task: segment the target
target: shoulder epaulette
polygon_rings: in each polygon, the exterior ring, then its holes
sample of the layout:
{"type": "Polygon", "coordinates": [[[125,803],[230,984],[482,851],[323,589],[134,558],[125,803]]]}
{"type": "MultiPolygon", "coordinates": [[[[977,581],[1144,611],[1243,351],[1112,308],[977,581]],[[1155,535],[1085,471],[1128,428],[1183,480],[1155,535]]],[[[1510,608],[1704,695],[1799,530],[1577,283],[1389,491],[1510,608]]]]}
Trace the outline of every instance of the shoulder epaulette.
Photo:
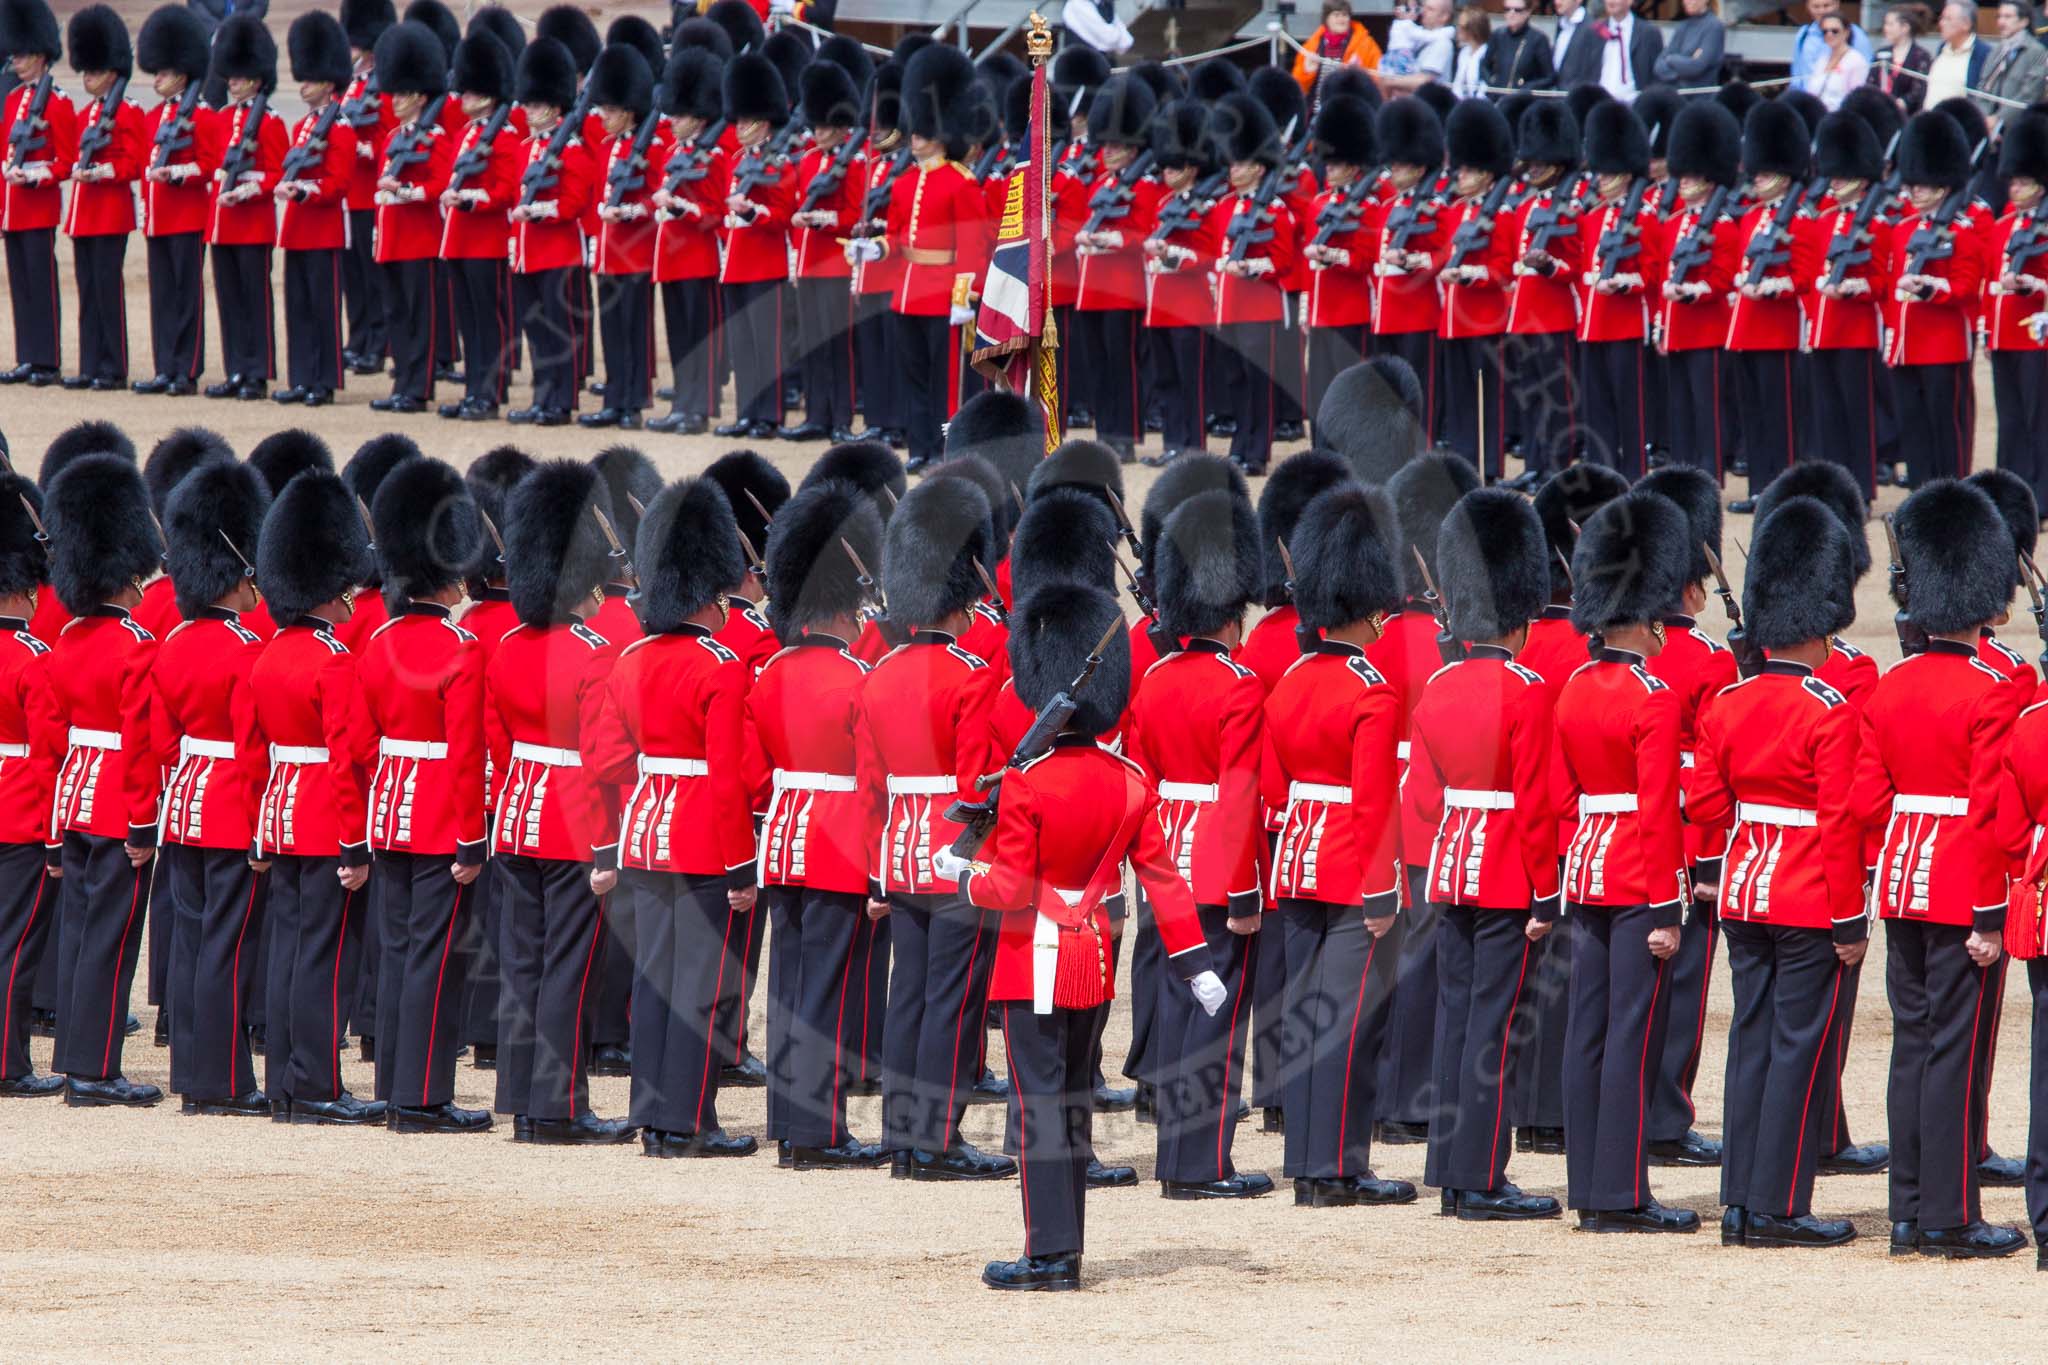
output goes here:
{"type": "Polygon", "coordinates": [[[1712,653],[1726,653],[1726,646],[1695,625],[1689,629],[1689,633],[1712,653]]]}
{"type": "Polygon", "coordinates": [[[1809,676],[1803,679],[1801,683],[1803,690],[1823,703],[1829,710],[1848,704],[1844,695],[1822,680],[1816,677],[1809,676]]]}
{"type": "Polygon", "coordinates": [[[580,621],[571,625],[571,634],[576,638],[594,650],[607,647],[609,643],[603,636],[580,621]]]}
{"type": "Polygon", "coordinates": [[[987,663],[979,657],[955,644],[946,645],[947,652],[958,661],[966,665],[970,670],[983,669],[988,667],[987,663]]]}
{"type": "Polygon", "coordinates": [[[1865,652],[1837,636],[1832,639],[1832,648],[1848,658],[1853,659],[1865,657],[1865,652]]]}
{"type": "MultiPolygon", "coordinates": [[[[710,653],[721,663],[736,663],[740,661],[737,653],[710,636],[695,637],[700,646],[710,653]]],[[[628,653],[633,648],[638,648],[639,641],[628,647],[628,653]]]]}
{"type": "Polygon", "coordinates": [[[1386,678],[1375,669],[1369,661],[1362,656],[1352,656],[1345,659],[1346,667],[1368,686],[1386,686],[1386,678]]]}
{"type": "Polygon", "coordinates": [[[313,634],[315,639],[324,644],[329,650],[332,655],[346,655],[350,652],[345,645],[328,630],[315,630],[313,634]]]}
{"type": "Polygon", "coordinates": [[[1646,692],[1653,694],[1661,691],[1668,690],[1668,685],[1662,680],[1649,673],[1642,665],[1630,665],[1630,672],[1644,685],[1646,692]]]}
{"type": "Polygon", "coordinates": [[[444,617],[437,617],[440,623],[457,636],[459,642],[466,643],[474,643],[477,638],[472,632],[466,630],[452,621],[444,617]]]}
{"type": "Polygon", "coordinates": [[[50,652],[50,646],[25,629],[13,632],[14,638],[33,654],[38,655],[50,652]]]}
{"type": "Polygon", "coordinates": [[[1968,660],[1969,664],[1989,677],[2001,683],[2012,681],[2009,677],[1975,656],[1971,656],[1968,660]]]}
{"type": "Polygon", "coordinates": [[[1540,674],[1522,664],[1510,660],[1506,665],[1507,670],[1514,675],[1519,677],[1527,684],[1531,686],[1545,686],[1545,681],[1540,674]]]}

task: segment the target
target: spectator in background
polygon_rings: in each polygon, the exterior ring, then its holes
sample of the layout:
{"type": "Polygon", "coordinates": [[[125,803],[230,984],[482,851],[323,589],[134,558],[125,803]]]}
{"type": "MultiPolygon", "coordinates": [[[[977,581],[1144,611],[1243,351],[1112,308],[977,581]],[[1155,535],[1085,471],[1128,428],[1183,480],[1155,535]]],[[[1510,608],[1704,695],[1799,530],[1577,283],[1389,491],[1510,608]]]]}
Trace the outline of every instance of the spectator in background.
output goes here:
{"type": "MultiPolygon", "coordinates": [[[[1794,88],[1809,89],[1808,80],[1815,67],[1828,62],[1829,46],[1822,28],[1827,21],[1840,15],[1842,0],[1807,0],[1808,21],[1795,32],[1790,77],[1794,88]]],[[[1867,61],[1873,54],[1873,48],[1868,36],[1858,25],[1848,25],[1849,45],[1867,61]]]]}
{"type": "Polygon", "coordinates": [[[1410,93],[1433,80],[1448,82],[1452,74],[1455,39],[1450,23],[1453,0],[1422,0],[1419,9],[1405,1],[1396,5],[1387,48],[1378,72],[1378,81],[1383,91],[1390,95],[1410,93]]]}
{"type": "Polygon", "coordinates": [[[1942,41],[1934,55],[1928,75],[1925,105],[1931,108],[1950,98],[1960,97],[1979,86],[1983,70],[1989,59],[1990,45],[1976,38],[1978,7],[1973,0],[1948,0],[1940,12],[1938,31],[1942,41]]]}
{"type": "Polygon", "coordinates": [[[1632,104],[1643,86],[1656,82],[1654,65],[1663,48],[1661,33],[1651,22],[1636,20],[1628,0],[1604,0],[1603,16],[1572,40],[1563,63],[1558,67],[1558,83],[1566,88],[1583,83],[1598,84],[1616,99],[1632,104]]]}
{"type": "Polygon", "coordinates": [[[2000,38],[1982,72],[1976,87],[1989,97],[1977,102],[1994,121],[2042,98],[2048,82],[2048,52],[2031,34],[2035,15],[2029,0],[2003,0],[1998,9],[1996,22],[2000,38]]]}
{"type": "Polygon", "coordinates": [[[1821,22],[1821,31],[1827,49],[1822,59],[1812,65],[1801,87],[1818,98],[1829,112],[1837,110],[1848,92],[1866,82],[1870,64],[1851,44],[1849,22],[1836,13],[1821,22]]]}
{"type": "Polygon", "coordinates": [[[1113,0],[1066,0],[1062,13],[1062,24],[1070,40],[1095,48],[1112,60],[1132,47],[1135,41],[1128,28],[1117,16],[1113,0]]]}
{"type": "Polygon", "coordinates": [[[1929,28],[1928,12],[1919,4],[1894,4],[1885,11],[1881,32],[1884,42],[1872,62],[1867,82],[1892,97],[1907,116],[1919,111],[1925,99],[1927,76],[1931,69],[1933,54],[1917,41],[1929,28]]]}
{"type": "Polygon", "coordinates": [[[1667,37],[1664,49],[1653,65],[1654,74],[1659,81],[1682,87],[1716,84],[1720,82],[1724,53],[1725,31],[1712,0],[1683,0],[1683,15],[1667,37]]]}
{"type": "Polygon", "coordinates": [[[1553,0],[1557,21],[1552,40],[1552,65],[1554,74],[1562,71],[1567,53],[1573,43],[1579,40],[1591,16],[1582,0],[1553,0]]]}
{"type": "Polygon", "coordinates": [[[1458,36],[1451,85],[1454,93],[1461,99],[1478,98],[1486,93],[1483,69],[1491,33],[1491,23],[1486,13],[1475,4],[1459,14],[1456,28],[1458,36]]]}
{"type": "Polygon", "coordinates": [[[1297,55],[1293,67],[1293,76],[1314,105],[1319,76],[1330,65],[1358,66],[1369,71],[1377,70],[1382,58],[1382,49],[1363,25],[1355,22],[1349,0],[1325,0],[1320,27],[1305,45],[1308,51],[1297,55]]]}
{"type": "Polygon", "coordinates": [[[1504,25],[1491,33],[1482,67],[1482,80],[1488,87],[1512,89],[1548,89],[1554,84],[1552,41],[1529,23],[1533,0],[1503,0],[1504,25]]]}

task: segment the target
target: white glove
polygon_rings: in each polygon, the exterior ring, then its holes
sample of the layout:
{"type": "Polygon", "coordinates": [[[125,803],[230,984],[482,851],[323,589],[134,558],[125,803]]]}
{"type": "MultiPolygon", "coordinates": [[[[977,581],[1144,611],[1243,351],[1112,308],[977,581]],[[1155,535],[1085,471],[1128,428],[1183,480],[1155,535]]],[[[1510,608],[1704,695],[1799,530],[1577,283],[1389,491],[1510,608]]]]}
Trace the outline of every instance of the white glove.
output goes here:
{"type": "Polygon", "coordinates": [[[956,882],[968,871],[970,865],[968,861],[961,858],[949,846],[937,850],[932,856],[932,869],[935,877],[941,881],[956,882]]]}
{"type": "Polygon", "coordinates": [[[877,238],[855,238],[848,241],[849,258],[856,262],[875,262],[882,259],[884,250],[883,242],[877,238]]]}
{"type": "Polygon", "coordinates": [[[949,310],[949,325],[960,326],[971,325],[977,320],[978,314],[976,309],[970,305],[955,305],[949,310]]]}
{"type": "Polygon", "coordinates": [[[1213,970],[1205,970],[1190,981],[1190,988],[1207,1016],[1214,1017],[1226,1001],[1228,994],[1227,988],[1213,970]]]}
{"type": "Polygon", "coordinates": [[[770,15],[777,15],[788,16],[793,15],[795,6],[794,0],[771,0],[770,7],[770,15]]]}

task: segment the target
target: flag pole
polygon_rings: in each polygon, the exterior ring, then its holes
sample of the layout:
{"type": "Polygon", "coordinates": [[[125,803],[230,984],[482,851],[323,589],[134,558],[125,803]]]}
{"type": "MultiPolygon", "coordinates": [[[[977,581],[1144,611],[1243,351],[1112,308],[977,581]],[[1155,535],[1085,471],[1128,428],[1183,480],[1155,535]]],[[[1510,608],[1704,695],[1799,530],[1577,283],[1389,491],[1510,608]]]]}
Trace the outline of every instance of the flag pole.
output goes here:
{"type": "MultiPolygon", "coordinates": [[[[1046,255],[1044,309],[1038,337],[1034,344],[1033,367],[1045,431],[1045,450],[1049,455],[1063,440],[1056,350],[1061,345],[1050,293],[1050,244],[1053,239],[1053,202],[1050,128],[1039,102],[1035,100],[1030,131],[1032,159],[1041,178],[1039,242],[1046,255]]],[[[1030,15],[1027,50],[1033,70],[1045,67],[1053,55],[1054,39],[1046,20],[1034,10],[1030,15]]],[[[1051,78],[1046,72],[1040,83],[1051,78]]]]}

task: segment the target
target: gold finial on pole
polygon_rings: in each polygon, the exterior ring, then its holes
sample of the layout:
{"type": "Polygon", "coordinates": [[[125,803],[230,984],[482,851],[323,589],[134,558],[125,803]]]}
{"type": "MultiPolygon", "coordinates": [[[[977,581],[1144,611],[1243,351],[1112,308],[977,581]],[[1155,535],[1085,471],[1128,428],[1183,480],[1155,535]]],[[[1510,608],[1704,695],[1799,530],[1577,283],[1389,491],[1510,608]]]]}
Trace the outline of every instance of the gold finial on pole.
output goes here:
{"type": "Polygon", "coordinates": [[[1029,17],[1029,30],[1027,36],[1027,51],[1034,66],[1050,59],[1053,54],[1054,42],[1048,22],[1034,10],[1029,17]]]}

